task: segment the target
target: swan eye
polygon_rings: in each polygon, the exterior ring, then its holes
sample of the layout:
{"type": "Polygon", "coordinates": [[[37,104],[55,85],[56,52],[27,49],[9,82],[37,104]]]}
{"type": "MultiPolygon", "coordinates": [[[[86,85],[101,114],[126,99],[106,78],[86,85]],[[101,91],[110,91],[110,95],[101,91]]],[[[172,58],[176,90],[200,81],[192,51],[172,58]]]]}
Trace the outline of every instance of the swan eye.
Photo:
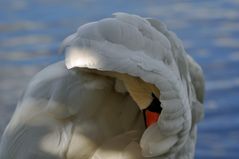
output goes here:
{"type": "Polygon", "coordinates": [[[147,108],[143,110],[144,115],[144,119],[146,127],[148,127],[154,123],[157,122],[159,117],[162,110],[161,103],[157,97],[152,93],[152,95],[153,99],[151,103],[147,108]]]}

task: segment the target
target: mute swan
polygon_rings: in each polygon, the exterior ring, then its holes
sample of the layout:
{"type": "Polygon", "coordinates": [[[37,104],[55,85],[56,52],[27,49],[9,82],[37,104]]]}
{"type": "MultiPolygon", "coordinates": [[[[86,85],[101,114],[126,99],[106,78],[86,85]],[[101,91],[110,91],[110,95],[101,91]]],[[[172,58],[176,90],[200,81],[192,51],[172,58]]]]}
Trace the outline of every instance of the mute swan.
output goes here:
{"type": "Polygon", "coordinates": [[[65,39],[62,45],[62,50],[65,54],[65,60],[46,67],[33,78],[25,92],[24,96],[18,104],[14,114],[2,137],[0,147],[0,159],[117,159],[138,159],[142,158],[175,159],[193,159],[197,133],[196,124],[203,116],[203,107],[204,85],[203,74],[200,67],[185,51],[181,42],[174,33],[168,30],[165,25],[157,20],[124,13],[115,13],[114,17],[83,25],[76,32],[65,39]]]}

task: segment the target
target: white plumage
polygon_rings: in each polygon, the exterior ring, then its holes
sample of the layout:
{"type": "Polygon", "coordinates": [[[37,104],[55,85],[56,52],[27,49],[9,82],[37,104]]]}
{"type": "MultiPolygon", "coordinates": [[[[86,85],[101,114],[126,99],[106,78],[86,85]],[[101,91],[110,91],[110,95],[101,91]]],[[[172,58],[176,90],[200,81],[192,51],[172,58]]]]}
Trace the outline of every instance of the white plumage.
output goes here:
{"type": "Polygon", "coordinates": [[[196,140],[196,123],[203,117],[203,100],[204,84],[203,75],[200,67],[185,51],[180,41],[175,34],[169,31],[164,24],[154,19],[149,19],[124,13],[116,13],[113,18],[108,18],[81,26],[78,30],[63,42],[62,49],[66,55],[65,60],[49,66],[37,74],[30,83],[23,98],[19,103],[14,114],[1,139],[0,152],[0,159],[35,159],[39,158],[50,159],[129,159],[152,158],[193,159],[196,140]],[[145,129],[143,114],[141,110],[147,108],[152,101],[152,92],[161,102],[162,111],[157,122],[145,129]]]}

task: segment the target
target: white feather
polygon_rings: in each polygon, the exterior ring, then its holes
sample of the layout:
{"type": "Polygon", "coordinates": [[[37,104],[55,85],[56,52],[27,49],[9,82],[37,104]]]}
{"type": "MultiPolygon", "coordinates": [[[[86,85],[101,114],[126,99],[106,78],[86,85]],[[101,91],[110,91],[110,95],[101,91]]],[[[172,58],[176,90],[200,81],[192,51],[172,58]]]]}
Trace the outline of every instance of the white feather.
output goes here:
{"type": "Polygon", "coordinates": [[[193,158],[196,134],[196,123],[203,117],[203,109],[202,105],[204,94],[204,87],[203,74],[199,65],[190,57],[186,53],[180,40],[162,23],[154,19],[148,19],[124,13],[116,13],[113,18],[108,18],[81,26],[75,33],[64,40],[62,47],[66,55],[65,61],[54,64],[46,68],[35,76],[29,85],[10,122],[3,135],[0,146],[0,159],[30,159],[34,158],[55,159],[76,159],[80,158],[105,159],[138,159],[148,157],[164,159],[169,158],[193,158]],[[141,109],[146,108],[152,101],[152,92],[158,97],[161,102],[162,111],[158,122],[145,130],[141,109]]]}

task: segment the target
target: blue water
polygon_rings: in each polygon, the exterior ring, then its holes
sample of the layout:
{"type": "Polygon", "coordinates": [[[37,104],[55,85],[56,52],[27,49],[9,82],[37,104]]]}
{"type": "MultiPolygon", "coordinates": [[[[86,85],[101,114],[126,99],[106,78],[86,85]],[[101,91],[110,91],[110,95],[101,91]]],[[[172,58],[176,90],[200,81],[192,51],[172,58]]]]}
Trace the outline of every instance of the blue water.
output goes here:
{"type": "Polygon", "coordinates": [[[163,0],[159,1],[151,0],[122,0],[118,1],[106,0],[73,0],[69,1],[61,0],[21,0],[1,0],[0,3],[0,108],[0,135],[8,121],[23,90],[32,76],[38,71],[47,65],[64,58],[63,55],[59,54],[59,46],[64,38],[75,31],[79,26],[87,22],[98,20],[110,16],[114,12],[122,11],[141,15],[147,17],[154,17],[160,19],[166,23],[170,29],[174,31],[182,40],[188,53],[195,58],[204,70],[206,82],[205,117],[204,121],[199,124],[199,130],[197,147],[196,152],[196,159],[239,159],[239,50],[239,0],[191,1],[163,0]]]}

